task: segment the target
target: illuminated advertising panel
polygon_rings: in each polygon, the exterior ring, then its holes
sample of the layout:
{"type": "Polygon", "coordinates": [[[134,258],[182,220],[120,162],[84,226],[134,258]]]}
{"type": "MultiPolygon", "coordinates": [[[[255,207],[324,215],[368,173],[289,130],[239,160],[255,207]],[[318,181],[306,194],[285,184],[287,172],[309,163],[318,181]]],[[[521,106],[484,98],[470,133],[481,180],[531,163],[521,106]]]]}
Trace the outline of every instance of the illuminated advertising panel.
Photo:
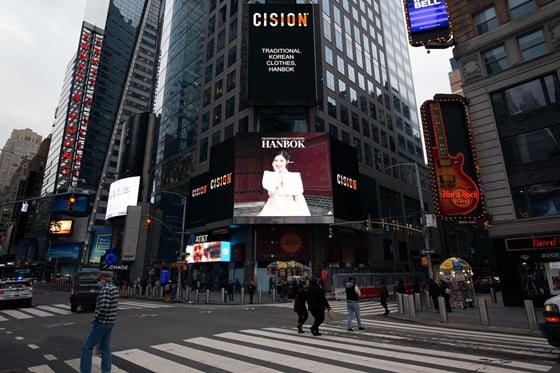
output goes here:
{"type": "Polygon", "coordinates": [[[316,101],[316,85],[313,4],[292,4],[288,5],[274,4],[249,4],[248,93],[248,100],[251,105],[313,105],[316,101]]]}
{"type": "Polygon", "coordinates": [[[481,192],[482,188],[467,109],[464,97],[456,95],[436,95],[433,100],[425,101],[422,105],[421,110],[430,176],[430,181],[434,203],[435,213],[441,219],[449,221],[462,220],[475,220],[481,218],[486,212],[485,204],[481,192]]]}
{"type": "Polygon", "coordinates": [[[443,42],[451,39],[451,31],[446,2],[445,0],[404,0],[404,5],[408,31],[409,41],[412,46],[421,46],[431,42],[443,42]]]}
{"type": "Polygon", "coordinates": [[[326,133],[250,133],[236,137],[234,192],[234,208],[233,217],[234,223],[333,223],[333,197],[332,174],[330,164],[330,136],[326,133]]]}
{"type": "Polygon", "coordinates": [[[49,235],[71,235],[72,233],[73,224],[73,220],[67,219],[63,220],[51,220],[49,224],[49,235]]]}
{"type": "Polygon", "coordinates": [[[90,198],[91,197],[87,195],[69,194],[55,197],[53,205],[53,212],[69,212],[69,200],[72,195],[76,199],[72,206],[71,210],[75,213],[83,213],[87,212],[88,203],[90,198]]]}
{"type": "Polygon", "coordinates": [[[109,193],[105,218],[107,220],[114,217],[127,215],[127,206],[136,206],[138,201],[138,197],[140,181],[140,176],[136,176],[118,180],[111,183],[109,193]]]}
{"type": "Polygon", "coordinates": [[[207,221],[206,214],[206,210],[208,209],[207,198],[209,173],[204,173],[193,177],[190,179],[190,188],[188,198],[188,203],[186,227],[195,227],[204,225],[207,221]]]}
{"type": "Polygon", "coordinates": [[[230,242],[224,241],[216,241],[212,242],[208,242],[196,243],[192,245],[187,245],[186,249],[187,259],[187,263],[221,262],[229,262],[231,258],[231,251],[230,242]]]}
{"type": "Polygon", "coordinates": [[[111,228],[102,226],[97,226],[95,232],[94,237],[90,253],[89,262],[92,263],[100,263],[101,257],[106,254],[107,250],[111,249],[111,242],[112,232],[111,228]]]}

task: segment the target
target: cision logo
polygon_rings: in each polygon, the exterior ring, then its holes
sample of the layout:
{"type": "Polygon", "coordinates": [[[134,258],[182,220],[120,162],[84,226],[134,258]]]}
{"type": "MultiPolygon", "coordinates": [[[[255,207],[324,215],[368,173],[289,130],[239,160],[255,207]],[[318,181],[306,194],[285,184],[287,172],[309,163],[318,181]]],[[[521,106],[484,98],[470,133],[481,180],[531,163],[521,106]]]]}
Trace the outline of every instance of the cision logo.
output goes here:
{"type": "Polygon", "coordinates": [[[310,13],[306,12],[292,12],[288,13],[278,12],[258,12],[253,14],[252,23],[254,27],[308,27],[309,23],[310,13]]]}

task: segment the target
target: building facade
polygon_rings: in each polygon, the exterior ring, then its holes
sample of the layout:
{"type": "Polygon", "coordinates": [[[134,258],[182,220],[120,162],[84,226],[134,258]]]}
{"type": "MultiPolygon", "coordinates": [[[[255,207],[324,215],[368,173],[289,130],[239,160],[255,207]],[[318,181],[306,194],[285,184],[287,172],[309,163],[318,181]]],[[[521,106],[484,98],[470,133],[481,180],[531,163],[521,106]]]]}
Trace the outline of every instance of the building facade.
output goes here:
{"type": "Polygon", "coordinates": [[[492,241],[503,289],[503,297],[505,305],[522,305],[523,299],[533,299],[539,304],[552,294],[560,294],[558,283],[560,262],[560,180],[558,174],[560,167],[559,139],[560,89],[559,81],[560,65],[560,2],[544,0],[525,0],[469,1],[449,0],[448,6],[455,42],[453,53],[459,65],[462,77],[462,90],[469,103],[469,111],[488,211],[491,217],[488,233],[492,241]]]}
{"type": "MultiPolygon", "coordinates": [[[[156,112],[161,115],[154,181],[154,194],[162,207],[163,220],[177,232],[188,233],[189,239],[231,243],[232,259],[221,263],[190,266],[189,276],[210,277],[209,284],[218,285],[224,279],[238,277],[247,282],[256,276],[262,288],[267,280],[266,267],[276,260],[298,259],[308,265],[313,273],[347,271],[427,272],[421,261],[421,252],[427,246],[423,238],[422,212],[430,211],[427,177],[409,59],[402,3],[381,1],[266,1],[250,2],[214,0],[208,2],[190,1],[167,1],[162,38],[162,62],[156,112]],[[255,134],[275,136],[280,133],[324,133],[349,147],[357,158],[360,190],[356,220],[339,219],[335,210],[331,223],[313,224],[235,224],[236,219],[228,215],[195,223],[192,217],[193,196],[204,189],[193,190],[201,175],[214,169],[212,155],[219,152],[230,139],[255,134]],[[274,96],[273,87],[265,97],[251,97],[249,82],[254,71],[248,58],[252,45],[249,29],[255,22],[250,15],[255,8],[266,12],[269,6],[288,6],[295,15],[300,7],[310,6],[314,27],[314,69],[308,73],[315,76],[315,96],[312,103],[295,103],[287,96],[275,102],[264,102],[260,99],[274,96]],[[190,200],[185,230],[184,214],[176,196],[166,195],[161,191],[171,191],[190,200]],[[298,237],[296,248],[283,245],[283,237],[298,237]],[[426,205],[420,206],[417,185],[419,179],[421,189],[426,205]],[[367,231],[364,225],[369,216],[372,229],[367,231]],[[419,165],[420,177],[416,179],[414,164],[419,165]],[[166,202],[166,198],[175,199],[174,203],[166,202]]],[[[158,247],[153,256],[153,263],[174,262],[183,255],[172,234],[152,244],[158,247]]],[[[434,257],[436,264],[441,258],[436,229],[428,245],[439,248],[434,257]]],[[[293,97],[310,87],[293,85],[293,97]]],[[[470,237],[463,237],[458,246],[470,246],[470,237]]],[[[211,201],[209,207],[218,209],[217,205],[211,201]]]]}

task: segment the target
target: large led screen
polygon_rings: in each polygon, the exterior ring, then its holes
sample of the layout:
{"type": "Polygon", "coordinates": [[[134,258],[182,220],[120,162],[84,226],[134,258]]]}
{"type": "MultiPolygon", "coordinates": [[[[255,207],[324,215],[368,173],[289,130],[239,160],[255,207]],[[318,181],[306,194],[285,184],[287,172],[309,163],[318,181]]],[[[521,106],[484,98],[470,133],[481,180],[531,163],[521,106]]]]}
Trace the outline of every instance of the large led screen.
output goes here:
{"type": "Polygon", "coordinates": [[[330,157],[330,136],[325,133],[276,133],[270,134],[254,133],[236,137],[234,192],[234,207],[233,218],[235,223],[333,223],[333,190],[330,157]]]}
{"type": "Polygon", "coordinates": [[[215,241],[211,242],[196,243],[193,245],[187,245],[186,249],[187,259],[187,263],[223,262],[229,262],[231,258],[231,251],[230,242],[224,241],[215,241]]]}
{"type": "Polygon", "coordinates": [[[268,4],[249,4],[248,87],[248,100],[251,105],[313,105],[316,101],[316,82],[313,5],[309,4],[272,5],[268,4]]]}
{"type": "Polygon", "coordinates": [[[456,95],[436,95],[434,100],[425,101],[422,105],[421,110],[430,175],[430,181],[436,214],[443,220],[474,220],[480,218],[486,213],[474,147],[466,103],[463,97],[456,95]]]}
{"type": "Polygon", "coordinates": [[[451,31],[447,8],[445,0],[435,0],[431,1],[419,0],[404,0],[405,14],[407,22],[409,39],[410,44],[414,46],[420,46],[430,42],[442,42],[448,40],[451,36],[451,31]]]}

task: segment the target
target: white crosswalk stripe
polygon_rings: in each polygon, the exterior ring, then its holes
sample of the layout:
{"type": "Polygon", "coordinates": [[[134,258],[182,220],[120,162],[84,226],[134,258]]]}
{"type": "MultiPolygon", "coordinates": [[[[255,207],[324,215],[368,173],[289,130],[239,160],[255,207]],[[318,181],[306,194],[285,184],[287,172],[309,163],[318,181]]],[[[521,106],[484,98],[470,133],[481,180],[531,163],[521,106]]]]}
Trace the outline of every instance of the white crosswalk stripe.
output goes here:
{"type": "MultiPolygon", "coordinates": [[[[385,311],[379,302],[371,301],[364,302],[360,302],[360,316],[382,315],[385,311]]],[[[335,300],[333,301],[329,301],[329,304],[336,314],[347,314],[347,308],[346,301],[335,300]]],[[[280,303],[274,303],[264,305],[267,306],[282,308],[293,308],[293,302],[282,302],[280,303]]],[[[398,309],[396,302],[391,302],[393,303],[388,303],[388,307],[391,312],[396,312],[398,309]]]]}
{"type": "MultiPolygon", "coordinates": [[[[0,322],[8,321],[16,319],[17,320],[23,320],[38,317],[42,318],[60,315],[68,315],[72,314],[69,304],[65,304],[61,304],[43,305],[39,305],[32,307],[13,309],[8,309],[0,310],[0,322]]],[[[136,309],[151,309],[173,307],[172,305],[155,303],[143,302],[124,301],[119,303],[119,310],[136,309]]]]}
{"type": "MultiPolygon", "coordinates": [[[[508,373],[527,372],[547,372],[557,360],[557,354],[553,354],[543,338],[479,331],[455,331],[461,336],[460,344],[479,342],[488,344],[475,349],[441,348],[441,343],[417,343],[419,338],[441,337],[443,329],[449,334],[452,330],[437,327],[418,326],[382,320],[367,320],[368,328],[356,339],[357,333],[349,333],[343,327],[330,323],[322,326],[322,337],[313,337],[310,333],[298,334],[291,328],[272,327],[219,333],[210,337],[195,337],[176,342],[156,344],[144,349],[134,348],[113,352],[113,372],[124,372],[123,367],[132,372],[141,369],[156,372],[200,372],[213,371],[269,373],[277,371],[338,372],[364,372],[379,371],[402,372],[455,372],[476,371],[508,373]]],[[[46,364],[29,368],[30,372],[47,373],[56,371],[46,364]]],[[[79,371],[79,359],[64,360],[64,364],[79,371]]],[[[94,372],[99,371],[100,357],[93,357],[94,372]]],[[[445,336],[456,341],[458,337],[452,334],[445,336]]]]}

